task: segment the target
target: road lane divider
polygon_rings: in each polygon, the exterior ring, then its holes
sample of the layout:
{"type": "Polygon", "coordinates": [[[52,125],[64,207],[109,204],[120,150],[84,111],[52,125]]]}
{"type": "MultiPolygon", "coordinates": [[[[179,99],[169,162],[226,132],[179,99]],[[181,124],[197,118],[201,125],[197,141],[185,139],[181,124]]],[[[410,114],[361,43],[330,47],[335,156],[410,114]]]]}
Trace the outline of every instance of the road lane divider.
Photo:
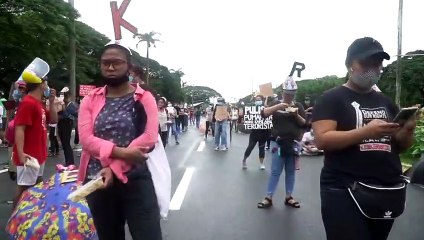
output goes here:
{"type": "Polygon", "coordinates": [[[193,167],[188,167],[185,171],[185,172],[173,196],[170,203],[170,210],[176,211],[181,209],[181,206],[183,202],[192,178],[195,168],[193,167]]]}

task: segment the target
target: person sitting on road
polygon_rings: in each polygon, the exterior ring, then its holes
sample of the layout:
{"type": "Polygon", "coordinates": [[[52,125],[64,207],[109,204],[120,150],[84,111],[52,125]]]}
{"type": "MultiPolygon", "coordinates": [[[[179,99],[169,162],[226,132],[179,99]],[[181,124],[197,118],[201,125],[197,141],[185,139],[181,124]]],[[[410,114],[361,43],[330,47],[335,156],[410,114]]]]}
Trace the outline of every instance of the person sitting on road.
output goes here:
{"type": "Polygon", "coordinates": [[[322,151],[317,148],[315,144],[315,139],[313,131],[313,129],[310,130],[312,131],[304,133],[303,137],[302,138],[302,154],[309,155],[317,155],[322,152],[322,151]]]}

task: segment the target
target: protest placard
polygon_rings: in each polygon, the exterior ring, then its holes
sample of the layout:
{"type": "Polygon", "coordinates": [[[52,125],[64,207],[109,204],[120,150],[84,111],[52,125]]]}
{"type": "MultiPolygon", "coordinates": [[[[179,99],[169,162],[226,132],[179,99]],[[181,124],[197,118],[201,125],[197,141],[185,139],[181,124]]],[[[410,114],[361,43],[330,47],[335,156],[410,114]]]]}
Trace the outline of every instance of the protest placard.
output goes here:
{"type": "Polygon", "coordinates": [[[267,118],[263,118],[261,115],[261,110],[265,107],[261,106],[245,106],[244,110],[243,123],[246,130],[259,129],[271,129],[273,125],[272,124],[272,115],[267,118]]]}
{"type": "Polygon", "coordinates": [[[274,93],[273,92],[272,83],[265,83],[267,84],[263,84],[259,86],[260,90],[260,95],[264,96],[265,97],[273,96],[274,93]]]}
{"type": "Polygon", "coordinates": [[[95,89],[97,87],[94,85],[80,85],[79,90],[79,96],[83,97],[88,95],[91,91],[95,89]]]}
{"type": "Polygon", "coordinates": [[[229,115],[228,108],[225,104],[224,106],[216,106],[216,108],[215,119],[220,120],[225,120],[229,118],[229,115]]]}

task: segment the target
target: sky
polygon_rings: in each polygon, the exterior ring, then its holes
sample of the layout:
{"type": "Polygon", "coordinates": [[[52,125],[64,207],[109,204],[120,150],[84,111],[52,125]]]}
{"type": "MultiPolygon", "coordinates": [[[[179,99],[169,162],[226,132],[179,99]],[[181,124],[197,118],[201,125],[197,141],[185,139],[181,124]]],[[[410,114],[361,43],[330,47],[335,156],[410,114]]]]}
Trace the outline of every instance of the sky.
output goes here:
{"type": "MultiPolygon", "coordinates": [[[[152,31],[162,33],[159,37],[163,42],[150,50],[150,57],[171,69],[180,69],[186,74],[182,79],[190,85],[201,85],[210,87],[218,91],[228,100],[241,98],[259,89],[260,84],[271,82],[275,88],[285,80],[291,69],[294,61],[303,62],[306,66],[301,77],[294,80],[313,79],[329,75],[345,76],[346,72],[344,64],[347,48],[355,39],[367,36],[372,37],[379,41],[394,61],[397,52],[398,0],[298,0],[294,1],[272,0],[218,0],[210,1],[188,0],[132,0],[124,16],[126,20],[136,26],[141,34],[152,31]]],[[[405,0],[403,14],[402,53],[424,48],[424,34],[421,28],[424,18],[423,12],[424,0],[405,0]]],[[[81,15],[80,21],[84,22],[114,40],[113,27],[109,0],[75,0],[75,7],[81,15]]],[[[131,33],[122,28],[123,43],[138,51],[142,56],[146,56],[146,46],[141,46],[137,49],[131,33]]],[[[119,6],[123,0],[117,0],[119,6]]]]}

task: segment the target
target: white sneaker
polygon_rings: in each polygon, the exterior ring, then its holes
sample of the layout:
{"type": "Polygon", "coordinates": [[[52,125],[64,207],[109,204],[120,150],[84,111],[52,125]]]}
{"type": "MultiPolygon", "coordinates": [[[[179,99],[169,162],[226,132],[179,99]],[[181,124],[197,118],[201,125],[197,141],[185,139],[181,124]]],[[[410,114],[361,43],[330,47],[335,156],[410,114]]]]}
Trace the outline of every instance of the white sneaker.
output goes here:
{"type": "Polygon", "coordinates": [[[216,148],[213,150],[218,151],[220,150],[219,147],[214,147],[216,148]]]}
{"type": "Polygon", "coordinates": [[[228,148],[226,147],[222,147],[222,151],[228,151],[228,148]]]}
{"type": "Polygon", "coordinates": [[[265,164],[261,164],[260,166],[260,170],[265,170],[265,164]]]}

